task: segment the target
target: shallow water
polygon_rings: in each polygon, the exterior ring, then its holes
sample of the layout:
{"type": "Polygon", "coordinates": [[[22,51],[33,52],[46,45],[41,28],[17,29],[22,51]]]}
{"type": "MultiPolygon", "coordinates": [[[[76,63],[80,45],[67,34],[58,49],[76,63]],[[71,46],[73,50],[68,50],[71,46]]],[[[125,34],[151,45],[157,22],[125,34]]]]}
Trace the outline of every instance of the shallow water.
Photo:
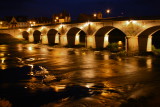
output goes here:
{"type": "Polygon", "coordinates": [[[33,44],[19,44],[15,45],[0,45],[0,98],[9,101],[13,107],[40,107],[38,106],[47,107],[51,106],[56,107],[104,107],[108,106],[119,107],[119,106],[126,107],[135,107],[139,106],[143,107],[150,107],[159,105],[160,95],[159,88],[160,90],[160,58],[156,57],[148,56],[122,57],[118,57],[105,51],[93,51],[84,49],[62,48],[54,48],[50,46],[45,45],[33,44]]]}

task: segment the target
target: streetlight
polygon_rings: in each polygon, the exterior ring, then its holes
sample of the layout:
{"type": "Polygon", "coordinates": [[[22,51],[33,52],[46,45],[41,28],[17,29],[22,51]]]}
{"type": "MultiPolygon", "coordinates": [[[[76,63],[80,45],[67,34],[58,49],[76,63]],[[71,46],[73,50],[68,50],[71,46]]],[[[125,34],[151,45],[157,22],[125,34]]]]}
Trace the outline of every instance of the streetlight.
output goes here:
{"type": "Polygon", "coordinates": [[[30,27],[35,26],[36,22],[32,21],[28,22],[30,23],[30,27]]]}
{"type": "Polygon", "coordinates": [[[110,14],[111,12],[110,8],[109,10],[108,8],[106,11],[107,14],[110,14]]]}
{"type": "Polygon", "coordinates": [[[60,18],[57,16],[56,19],[57,20],[60,18]]]}
{"type": "Polygon", "coordinates": [[[95,13],[92,15],[95,17],[98,15],[95,13]]]}
{"type": "Polygon", "coordinates": [[[96,20],[97,17],[97,14],[95,13],[94,12],[93,16],[96,20]]]}

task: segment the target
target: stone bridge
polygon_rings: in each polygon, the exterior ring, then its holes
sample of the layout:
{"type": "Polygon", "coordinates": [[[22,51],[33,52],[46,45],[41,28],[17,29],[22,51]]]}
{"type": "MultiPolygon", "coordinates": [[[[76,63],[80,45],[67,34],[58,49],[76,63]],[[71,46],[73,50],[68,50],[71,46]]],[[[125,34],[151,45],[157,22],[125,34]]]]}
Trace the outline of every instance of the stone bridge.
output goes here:
{"type": "Polygon", "coordinates": [[[155,19],[157,20],[104,20],[93,22],[72,23],[54,24],[41,26],[37,26],[28,28],[24,28],[6,29],[0,30],[0,33],[10,34],[16,38],[28,40],[30,42],[38,43],[40,42],[43,44],[59,44],[63,46],[67,45],[72,46],[82,44],[89,48],[105,48],[108,44],[112,42],[116,42],[125,47],[126,51],[130,52],[139,52],[137,51],[144,52],[148,52],[152,51],[152,35],[159,30],[160,30],[160,20],[155,19]],[[112,33],[115,29],[118,33],[112,33]]]}

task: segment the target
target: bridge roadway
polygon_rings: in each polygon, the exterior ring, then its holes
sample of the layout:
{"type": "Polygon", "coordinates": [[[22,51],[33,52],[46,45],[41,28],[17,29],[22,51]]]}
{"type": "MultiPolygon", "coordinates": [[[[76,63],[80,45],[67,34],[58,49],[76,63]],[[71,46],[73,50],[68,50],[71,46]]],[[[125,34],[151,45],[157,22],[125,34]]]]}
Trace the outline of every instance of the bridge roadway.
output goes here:
{"type": "Polygon", "coordinates": [[[143,52],[148,52],[152,51],[152,35],[156,32],[160,30],[160,19],[150,19],[144,20],[146,19],[136,20],[131,20],[127,19],[121,20],[115,20],[109,19],[107,20],[100,20],[89,22],[69,23],[57,24],[53,24],[40,26],[36,26],[28,28],[24,28],[6,29],[2,29],[1,28],[0,33],[10,34],[16,38],[29,40],[27,41],[32,42],[40,42],[43,44],[59,44],[63,46],[67,45],[71,46],[81,44],[83,43],[86,47],[90,48],[103,48],[107,46],[110,42],[119,42],[119,43],[124,45],[127,52],[136,52],[140,51],[143,52]],[[111,35],[110,37],[110,33],[116,29],[121,32],[121,35],[117,34],[115,35],[111,35]],[[122,35],[126,35],[124,36],[120,36],[122,35]]]}

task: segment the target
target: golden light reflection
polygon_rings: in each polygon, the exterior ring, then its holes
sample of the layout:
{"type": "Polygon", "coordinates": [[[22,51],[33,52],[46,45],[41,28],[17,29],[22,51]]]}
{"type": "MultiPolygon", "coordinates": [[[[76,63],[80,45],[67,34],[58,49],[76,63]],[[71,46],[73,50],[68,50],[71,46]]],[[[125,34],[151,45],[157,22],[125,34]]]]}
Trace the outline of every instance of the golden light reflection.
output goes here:
{"type": "Polygon", "coordinates": [[[0,64],[0,69],[4,70],[7,69],[7,65],[5,64],[1,65],[0,64]]]}
{"type": "Polygon", "coordinates": [[[115,93],[103,92],[101,94],[102,96],[111,98],[112,97],[119,97],[119,94],[115,93]]]}
{"type": "Polygon", "coordinates": [[[32,51],[33,49],[33,47],[28,47],[28,50],[32,51]]]}
{"type": "Polygon", "coordinates": [[[22,52],[23,48],[22,44],[18,44],[17,47],[20,52],[21,50],[22,52]]]}
{"type": "Polygon", "coordinates": [[[113,83],[112,85],[109,81],[105,81],[104,83],[103,81],[104,86],[108,88],[113,87],[113,83]]]}
{"type": "Polygon", "coordinates": [[[4,64],[6,62],[3,62],[7,59],[5,58],[1,58],[1,63],[4,64]]]}
{"type": "Polygon", "coordinates": [[[41,50],[40,48],[41,52],[48,53],[48,49],[46,48],[41,48],[41,50]]]}
{"type": "Polygon", "coordinates": [[[94,83],[87,83],[85,86],[85,87],[90,88],[94,86],[94,83]]]}
{"type": "Polygon", "coordinates": [[[0,53],[0,57],[4,57],[5,55],[5,53],[0,53]]]}
{"type": "Polygon", "coordinates": [[[7,50],[7,46],[6,45],[2,45],[0,48],[1,51],[6,51],[7,50]]]}
{"type": "Polygon", "coordinates": [[[117,59],[120,63],[122,60],[122,58],[118,57],[117,58],[117,59]]]}
{"type": "Polygon", "coordinates": [[[147,58],[146,65],[147,63],[147,68],[152,68],[152,59],[150,57],[148,60],[147,58]]]}
{"type": "Polygon", "coordinates": [[[51,85],[52,89],[53,87],[56,92],[60,92],[60,91],[65,89],[66,87],[66,85],[54,85],[56,86],[52,86],[51,85]]]}
{"type": "Polygon", "coordinates": [[[104,55],[104,59],[107,60],[109,60],[109,55],[104,55]]]}
{"type": "Polygon", "coordinates": [[[86,52],[82,52],[82,55],[86,55],[86,52]]]}
{"type": "Polygon", "coordinates": [[[95,76],[95,71],[93,70],[90,70],[82,72],[82,77],[85,78],[94,78],[95,76]]]}
{"type": "Polygon", "coordinates": [[[1,61],[0,68],[1,69],[3,70],[7,68],[7,65],[5,63],[6,58],[0,58],[1,61]]]}

